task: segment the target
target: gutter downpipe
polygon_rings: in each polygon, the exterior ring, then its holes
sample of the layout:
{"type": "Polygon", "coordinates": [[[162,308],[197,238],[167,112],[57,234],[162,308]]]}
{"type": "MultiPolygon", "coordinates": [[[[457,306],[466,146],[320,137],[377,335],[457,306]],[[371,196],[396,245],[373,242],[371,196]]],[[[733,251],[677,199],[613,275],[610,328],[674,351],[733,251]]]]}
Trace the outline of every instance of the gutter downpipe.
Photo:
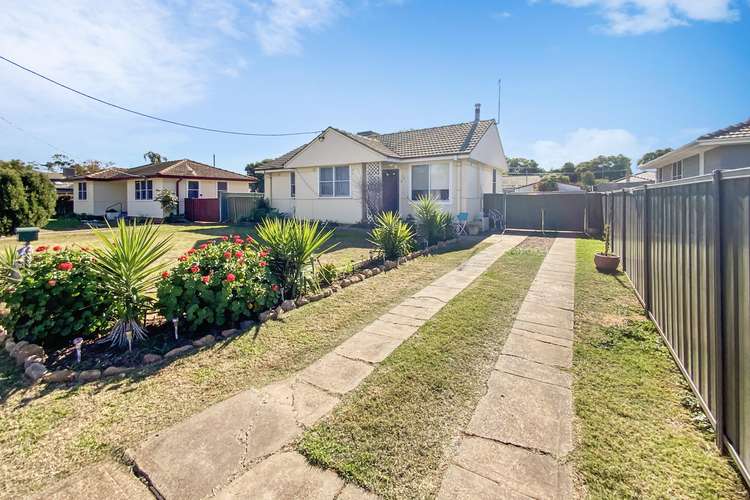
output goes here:
{"type": "Polygon", "coordinates": [[[176,182],[176,196],[178,200],[177,212],[177,216],[180,216],[180,192],[179,188],[182,178],[178,178],[176,182]]]}

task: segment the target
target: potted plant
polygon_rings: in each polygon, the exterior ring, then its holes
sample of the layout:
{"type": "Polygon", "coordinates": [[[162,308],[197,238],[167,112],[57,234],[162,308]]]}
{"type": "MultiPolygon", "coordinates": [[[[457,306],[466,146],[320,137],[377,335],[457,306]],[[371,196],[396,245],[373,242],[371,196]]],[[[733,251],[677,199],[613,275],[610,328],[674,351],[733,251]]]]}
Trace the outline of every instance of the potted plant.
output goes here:
{"type": "Polygon", "coordinates": [[[603,231],[603,236],[605,244],[604,252],[595,254],[594,260],[597,271],[604,273],[614,273],[618,268],[620,261],[620,256],[614,255],[611,253],[610,240],[611,228],[609,224],[605,224],[603,231]]]}

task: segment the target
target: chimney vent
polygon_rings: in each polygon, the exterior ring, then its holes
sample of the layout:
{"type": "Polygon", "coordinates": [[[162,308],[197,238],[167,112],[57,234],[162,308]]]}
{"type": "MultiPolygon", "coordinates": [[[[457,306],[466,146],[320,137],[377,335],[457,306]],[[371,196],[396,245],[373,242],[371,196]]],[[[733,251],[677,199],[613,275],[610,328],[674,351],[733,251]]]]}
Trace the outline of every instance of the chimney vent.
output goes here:
{"type": "Polygon", "coordinates": [[[475,106],[475,121],[479,121],[480,119],[480,111],[481,105],[480,103],[476,103],[475,106]]]}

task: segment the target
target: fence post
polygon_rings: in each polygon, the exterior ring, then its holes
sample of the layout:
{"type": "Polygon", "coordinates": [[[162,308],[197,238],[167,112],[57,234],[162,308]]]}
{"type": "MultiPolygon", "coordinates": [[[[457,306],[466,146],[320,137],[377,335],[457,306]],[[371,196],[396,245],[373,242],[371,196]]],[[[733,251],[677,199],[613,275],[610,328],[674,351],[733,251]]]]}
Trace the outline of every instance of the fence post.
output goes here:
{"type": "Polygon", "coordinates": [[[652,275],[651,252],[651,237],[650,192],[647,185],[644,185],[643,203],[644,233],[643,241],[644,271],[644,306],[647,311],[651,313],[652,303],[651,279],[652,275]]]}
{"type": "Polygon", "coordinates": [[[625,189],[622,189],[622,195],[623,199],[622,201],[621,242],[621,257],[622,269],[624,273],[626,270],[626,241],[627,233],[626,229],[627,205],[627,194],[625,189]]]}
{"type": "Polygon", "coordinates": [[[724,403],[725,395],[724,372],[724,336],[723,313],[723,279],[721,215],[721,170],[713,170],[712,175],[713,221],[714,284],[714,327],[716,331],[715,339],[716,359],[716,389],[717,399],[715,412],[716,428],[716,444],[721,453],[725,453],[724,438],[724,403]]]}

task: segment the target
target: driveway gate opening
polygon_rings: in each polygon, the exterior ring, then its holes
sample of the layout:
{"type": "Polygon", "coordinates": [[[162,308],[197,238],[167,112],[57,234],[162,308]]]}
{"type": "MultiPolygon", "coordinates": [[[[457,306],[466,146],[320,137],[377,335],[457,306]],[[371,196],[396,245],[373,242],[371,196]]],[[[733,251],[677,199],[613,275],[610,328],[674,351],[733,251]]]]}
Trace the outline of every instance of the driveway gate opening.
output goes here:
{"type": "Polygon", "coordinates": [[[485,194],[483,209],[486,216],[492,210],[496,210],[503,214],[506,228],[543,231],[567,231],[594,234],[600,234],[603,227],[601,193],[591,193],[582,191],[576,192],[515,193],[503,194],[485,194]]]}

